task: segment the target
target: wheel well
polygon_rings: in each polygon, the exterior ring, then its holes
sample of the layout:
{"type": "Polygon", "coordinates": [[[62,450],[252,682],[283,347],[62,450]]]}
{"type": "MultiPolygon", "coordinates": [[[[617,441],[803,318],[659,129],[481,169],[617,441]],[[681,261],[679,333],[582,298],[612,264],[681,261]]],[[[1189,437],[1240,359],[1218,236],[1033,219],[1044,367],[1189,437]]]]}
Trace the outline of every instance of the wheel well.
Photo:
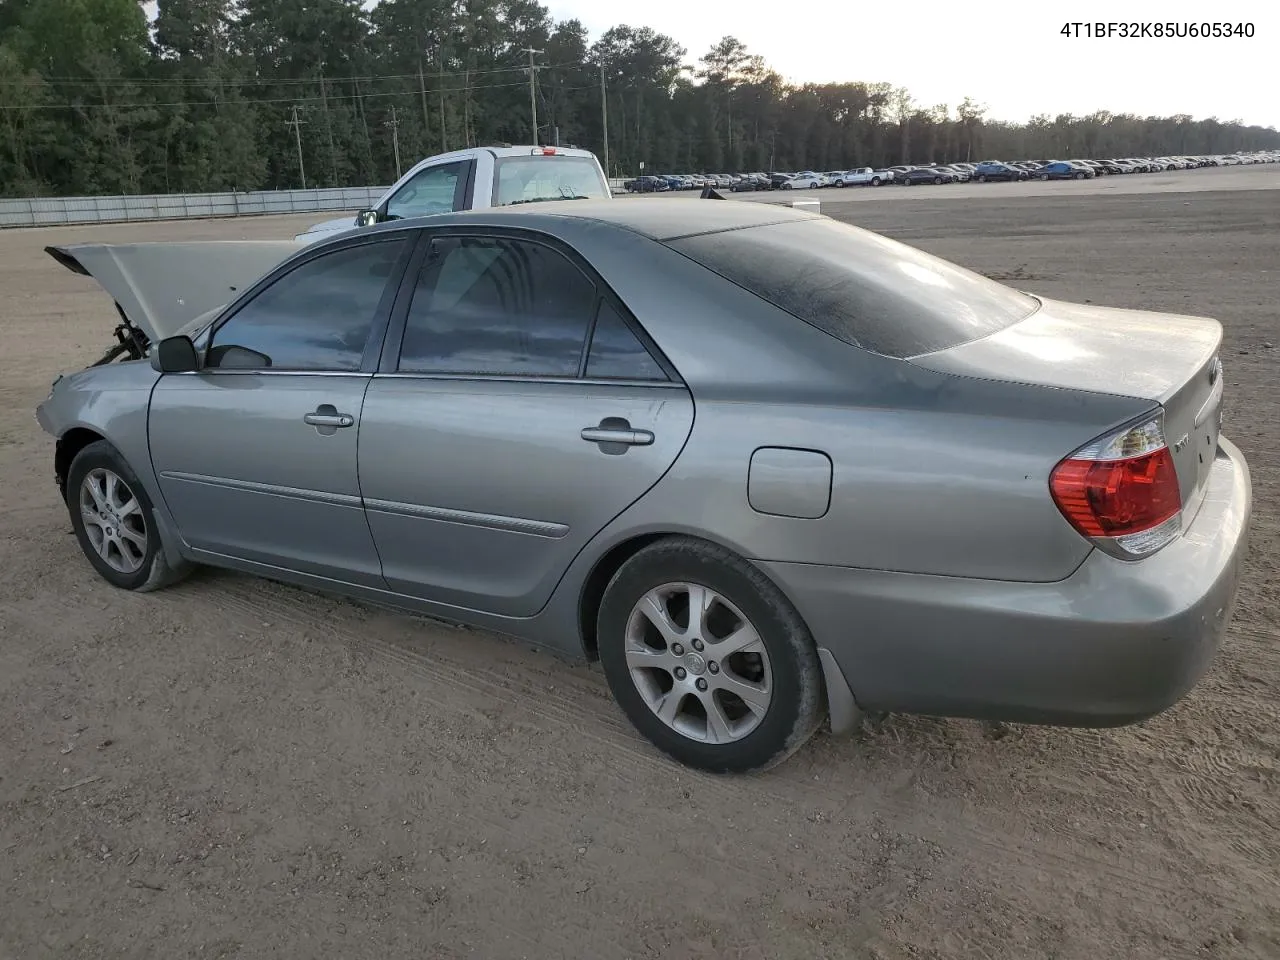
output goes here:
{"type": "Polygon", "coordinates": [[[78,453],[87,446],[104,438],[88,428],[73,428],[62,435],[58,440],[55,447],[55,472],[58,485],[65,495],[65,488],[70,465],[78,453]]]}
{"type": "Polygon", "coordinates": [[[643,548],[667,536],[659,533],[637,536],[614,546],[598,561],[584,583],[579,606],[579,621],[584,650],[589,660],[598,660],[596,626],[599,609],[608,584],[623,564],[643,548]]]}

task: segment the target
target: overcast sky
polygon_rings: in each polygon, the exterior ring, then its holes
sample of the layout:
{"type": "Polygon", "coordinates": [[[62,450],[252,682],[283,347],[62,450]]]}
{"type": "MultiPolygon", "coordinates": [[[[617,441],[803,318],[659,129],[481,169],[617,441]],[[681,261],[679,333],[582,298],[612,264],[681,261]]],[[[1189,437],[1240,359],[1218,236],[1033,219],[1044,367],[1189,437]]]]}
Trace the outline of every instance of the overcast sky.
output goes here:
{"type": "Polygon", "coordinates": [[[725,34],[733,34],[791,82],[884,81],[908,88],[920,103],[957,105],[967,94],[989,107],[989,118],[1024,121],[1034,113],[1089,113],[1099,109],[1143,115],[1185,114],[1280,127],[1280,4],[1272,0],[1132,0],[1097,4],[964,0],[819,0],[805,4],[763,0],[629,0],[543,0],[557,20],[579,18],[594,38],[617,24],[651,27],[676,39],[695,61],[725,34]],[[1131,22],[1254,23],[1254,36],[1217,39],[1073,39],[1060,35],[1064,23],[1087,19],[1131,22]]]}

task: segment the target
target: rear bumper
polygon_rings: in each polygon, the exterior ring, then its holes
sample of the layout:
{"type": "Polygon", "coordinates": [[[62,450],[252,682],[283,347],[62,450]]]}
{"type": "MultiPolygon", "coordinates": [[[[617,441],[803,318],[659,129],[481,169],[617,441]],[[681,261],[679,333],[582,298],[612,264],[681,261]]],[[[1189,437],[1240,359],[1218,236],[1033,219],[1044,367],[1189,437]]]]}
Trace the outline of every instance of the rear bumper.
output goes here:
{"type": "Polygon", "coordinates": [[[1114,726],[1141,720],[1165,710],[1188,692],[1208,669],[1232,614],[1251,513],[1252,495],[1248,466],[1237,448],[1223,437],[1198,514],[1179,539],[1148,559],[1127,563],[1094,550],[1072,576],[1055,583],[1024,583],[939,577],[804,564],[758,562],[795,603],[817,640],[838,666],[862,709],[1079,726],[1114,726]]]}

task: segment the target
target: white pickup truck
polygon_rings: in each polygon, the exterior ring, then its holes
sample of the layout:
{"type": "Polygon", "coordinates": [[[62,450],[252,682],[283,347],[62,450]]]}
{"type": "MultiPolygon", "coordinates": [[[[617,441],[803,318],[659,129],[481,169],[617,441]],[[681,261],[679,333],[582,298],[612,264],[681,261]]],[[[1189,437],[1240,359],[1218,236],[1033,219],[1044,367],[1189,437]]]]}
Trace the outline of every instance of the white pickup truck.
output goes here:
{"type": "Polygon", "coordinates": [[[577,199],[612,199],[608,182],[594,153],[576,148],[506,145],[466,149],[430,157],[419,162],[394,184],[372,208],[359,212],[353,219],[350,215],[316,224],[294,238],[298,241],[309,242],[338,232],[395,219],[532,202],[577,199]]]}
{"type": "Polygon", "coordinates": [[[891,180],[893,176],[885,171],[878,171],[867,166],[846,171],[833,179],[833,186],[842,187],[858,185],[867,185],[878,186],[891,180]]]}

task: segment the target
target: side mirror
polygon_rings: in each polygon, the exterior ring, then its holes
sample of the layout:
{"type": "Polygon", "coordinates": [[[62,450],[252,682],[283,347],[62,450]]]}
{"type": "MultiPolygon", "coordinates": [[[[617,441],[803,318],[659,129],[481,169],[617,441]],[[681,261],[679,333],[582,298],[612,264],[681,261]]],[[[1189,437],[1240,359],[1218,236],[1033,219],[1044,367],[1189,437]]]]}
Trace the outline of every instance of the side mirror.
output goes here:
{"type": "Polygon", "coordinates": [[[271,367],[271,359],[268,355],[252,349],[233,344],[228,345],[215,345],[209,349],[208,362],[211,367],[222,369],[259,369],[271,367]]]}
{"type": "Polygon", "coordinates": [[[356,217],[356,223],[357,227],[367,227],[377,224],[379,217],[377,209],[367,209],[359,212],[356,217]]]}
{"type": "Polygon", "coordinates": [[[156,344],[151,356],[151,366],[161,373],[178,373],[193,372],[199,369],[199,358],[193,342],[188,336],[179,335],[162,339],[156,344]]]}

